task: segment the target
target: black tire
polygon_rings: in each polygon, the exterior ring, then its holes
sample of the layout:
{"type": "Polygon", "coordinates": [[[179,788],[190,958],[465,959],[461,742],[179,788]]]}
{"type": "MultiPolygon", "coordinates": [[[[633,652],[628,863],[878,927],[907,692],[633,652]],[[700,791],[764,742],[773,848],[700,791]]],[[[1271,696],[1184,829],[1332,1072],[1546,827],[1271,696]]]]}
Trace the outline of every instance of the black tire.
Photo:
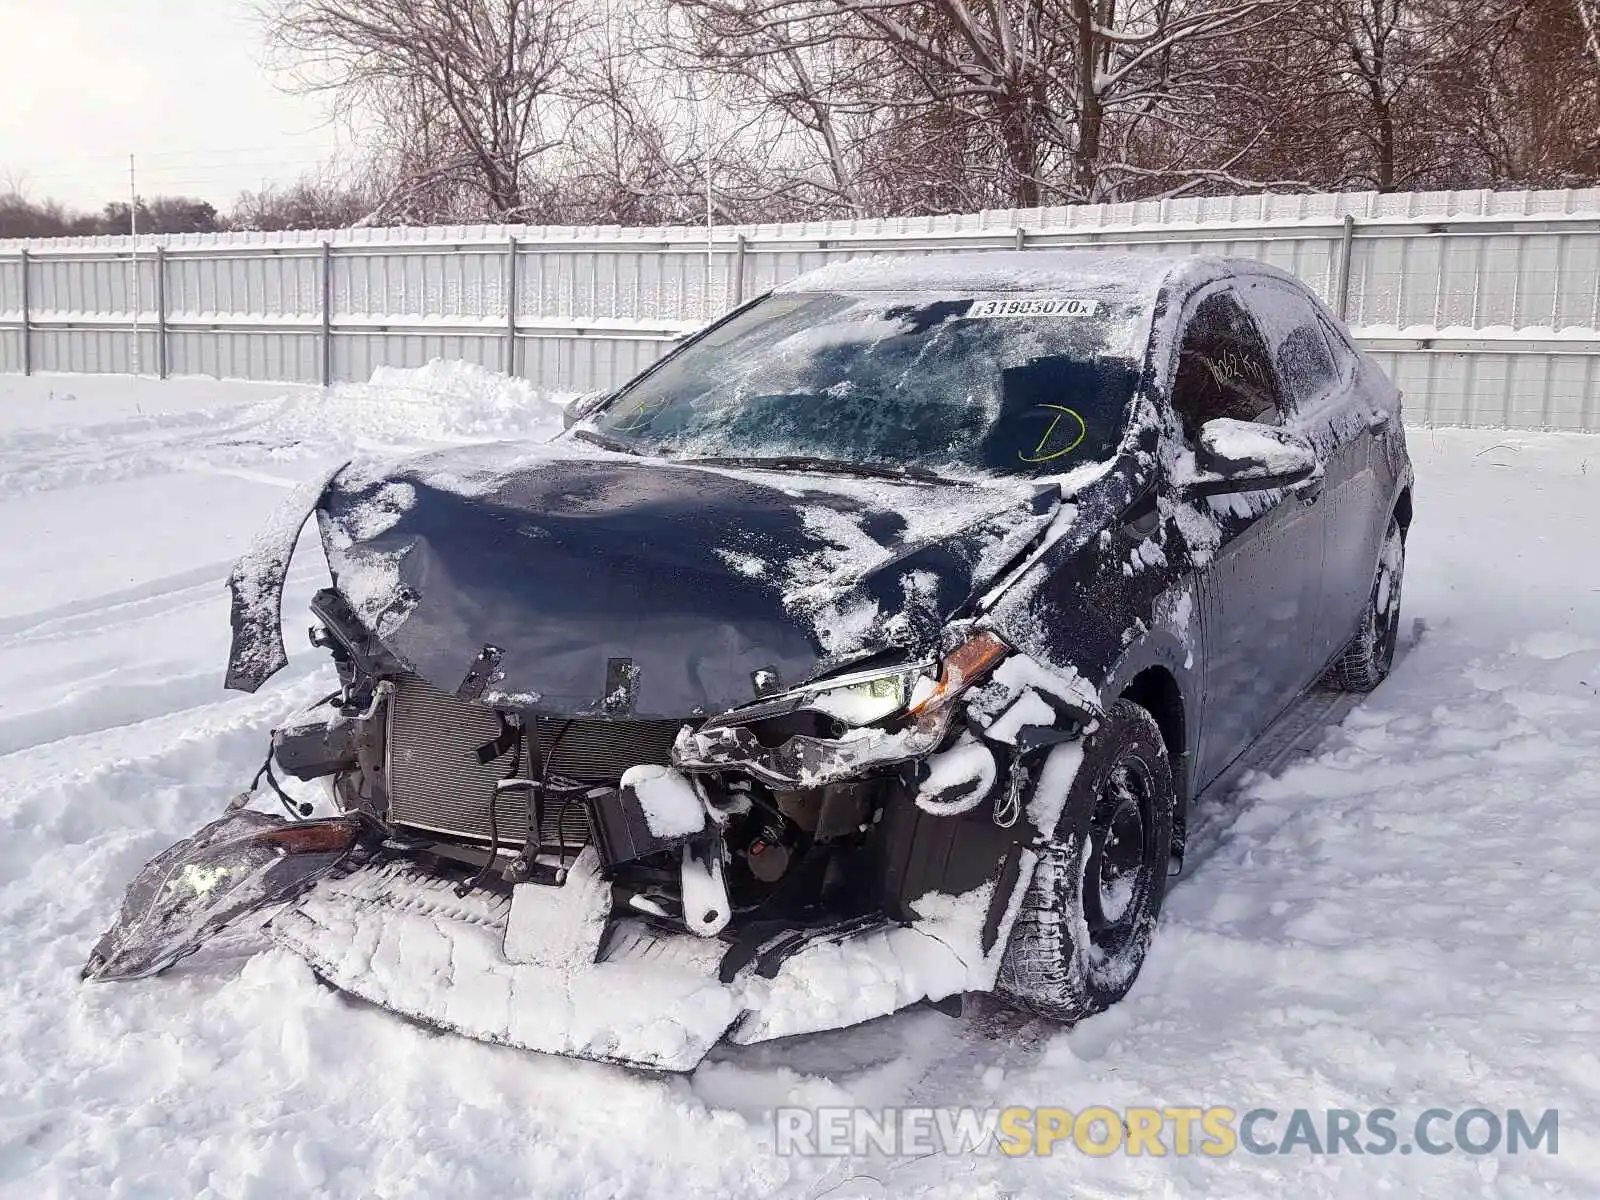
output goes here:
{"type": "MultiPolygon", "coordinates": [[[[1175,796],[1170,760],[1157,723],[1146,709],[1128,700],[1118,700],[1083,743],[1056,747],[1050,755],[1083,755],[1070,784],[1053,839],[1040,850],[1037,866],[1012,930],[996,981],[996,994],[1013,1005],[1047,1018],[1072,1022],[1104,1010],[1128,993],[1142,965],[1164,897],[1171,846],[1175,796]]],[[[1050,760],[1036,776],[1039,784],[1049,781],[1050,760]]]]}
{"type": "Polygon", "coordinates": [[[1380,554],[1373,587],[1355,635],[1325,673],[1324,684],[1338,690],[1363,693],[1372,691],[1386,678],[1392,668],[1398,635],[1404,565],[1404,537],[1397,520],[1391,519],[1380,554]]]}

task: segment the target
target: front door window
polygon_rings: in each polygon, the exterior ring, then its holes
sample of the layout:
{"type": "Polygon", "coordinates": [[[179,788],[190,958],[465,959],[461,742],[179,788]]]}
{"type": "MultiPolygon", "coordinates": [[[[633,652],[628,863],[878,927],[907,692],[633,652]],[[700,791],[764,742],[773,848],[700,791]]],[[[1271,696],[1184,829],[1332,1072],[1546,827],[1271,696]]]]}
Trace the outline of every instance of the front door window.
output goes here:
{"type": "Polygon", "coordinates": [[[1222,290],[1203,300],[1192,314],[1181,345],[1172,399],[1187,441],[1194,446],[1200,427],[1210,420],[1224,417],[1279,425],[1282,419],[1271,362],[1263,339],[1252,320],[1231,293],[1222,290]]]}

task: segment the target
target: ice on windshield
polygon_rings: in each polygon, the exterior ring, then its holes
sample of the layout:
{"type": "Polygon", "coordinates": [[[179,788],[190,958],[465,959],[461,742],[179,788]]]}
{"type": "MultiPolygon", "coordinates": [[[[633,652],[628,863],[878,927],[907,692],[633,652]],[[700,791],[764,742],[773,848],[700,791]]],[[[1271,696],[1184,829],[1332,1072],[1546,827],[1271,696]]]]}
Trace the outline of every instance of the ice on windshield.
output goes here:
{"type": "Polygon", "coordinates": [[[1149,300],[1092,287],[1082,292],[950,296],[820,293],[777,293],[713,330],[620,395],[594,422],[601,431],[646,452],[679,457],[808,457],[929,468],[959,473],[1056,474],[1109,457],[1118,445],[1148,336],[1149,300]]]}

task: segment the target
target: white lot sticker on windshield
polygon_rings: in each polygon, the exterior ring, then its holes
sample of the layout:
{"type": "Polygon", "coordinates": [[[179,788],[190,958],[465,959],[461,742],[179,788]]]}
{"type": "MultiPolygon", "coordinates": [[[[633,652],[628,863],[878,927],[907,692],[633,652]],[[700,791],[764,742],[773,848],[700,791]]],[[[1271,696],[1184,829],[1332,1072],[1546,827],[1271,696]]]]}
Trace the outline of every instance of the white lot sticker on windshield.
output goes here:
{"type": "Polygon", "coordinates": [[[1037,298],[1031,299],[975,300],[964,315],[968,318],[1026,317],[1031,316],[1062,317],[1092,316],[1097,310],[1096,301],[1077,298],[1037,298]]]}

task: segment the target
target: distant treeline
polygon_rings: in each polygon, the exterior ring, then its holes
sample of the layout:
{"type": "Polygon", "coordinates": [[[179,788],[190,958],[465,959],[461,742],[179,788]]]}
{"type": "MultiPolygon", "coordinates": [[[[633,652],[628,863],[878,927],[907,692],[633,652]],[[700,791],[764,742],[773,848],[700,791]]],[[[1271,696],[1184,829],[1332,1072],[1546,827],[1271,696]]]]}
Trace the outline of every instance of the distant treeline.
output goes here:
{"type": "MultiPolygon", "coordinates": [[[[207,200],[178,196],[157,196],[138,200],[136,228],[139,233],[172,234],[246,230],[341,228],[356,223],[373,209],[374,202],[361,186],[334,184],[313,175],[292,185],[241,194],[230,209],[221,212],[207,200]]],[[[51,200],[33,200],[20,190],[0,195],[0,238],[43,238],[63,236],[119,235],[130,233],[130,207],[127,201],[110,202],[97,213],[77,211],[51,200]]]]}

